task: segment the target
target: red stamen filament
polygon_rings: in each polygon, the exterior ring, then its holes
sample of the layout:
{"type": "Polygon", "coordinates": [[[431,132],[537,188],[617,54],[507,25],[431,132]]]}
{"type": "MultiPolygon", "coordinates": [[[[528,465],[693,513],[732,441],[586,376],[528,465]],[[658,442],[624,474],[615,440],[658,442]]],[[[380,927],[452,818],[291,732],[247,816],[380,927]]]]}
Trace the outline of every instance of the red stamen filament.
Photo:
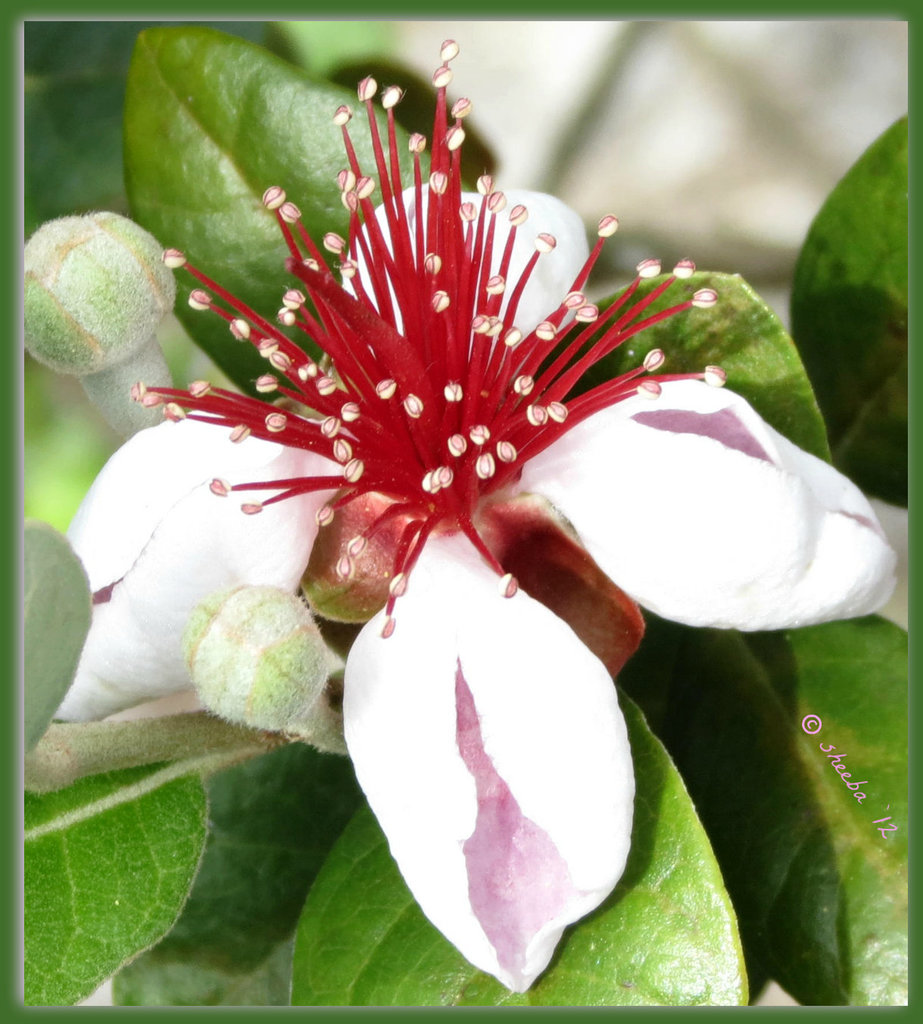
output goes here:
{"type": "MultiPolygon", "coordinates": [[[[387,128],[383,140],[371,100],[378,88],[372,79],[360,82],[359,99],[365,105],[383,213],[380,221],[371,198],[375,183],[364,174],[347,126],[352,112],[341,106],[333,119],[341,127],[348,168],[338,177],[349,214],[349,239],[325,236],[324,247],[340,256],[346,284],[337,282],[295,207],[278,187],[267,190],[263,202],[275,214],[290,255],[285,268],[299,280],[304,292],[286,292],[281,320],[305,333],[328,357],[320,367],[286,334],[172,250],[164,255],[171,266],[183,266],[209,293],[193,292],[193,304],[222,316],[236,336],[247,338],[285,379],[263,374],[256,390],[287,398],[295,410],[198,382],[188,390],[136,387],[138,401],[163,402],[169,417],[183,416],[228,428],[234,441],[250,435],[328,457],[332,471],[318,476],[231,484],[216,479],[211,489],[225,497],[229,491],[273,491],[266,500],[242,506],[249,514],[296,495],[334,491],[319,521],[326,522],[340,508],[364,494],[378,493],[391,501],[353,542],[357,551],[390,520],[401,518],[383,636],[394,630],[394,606],[428,538],[436,531],[462,531],[502,579],[504,594],[517,589],[477,532],[478,504],[516,479],[522,465],[591,414],[637,392],[639,375],[654,383],[693,377],[720,383],[721,373],[658,375],[641,366],[569,399],[585,372],[635,334],[695,305],[709,305],[715,297],[708,289],[663,311],[640,318],[664,292],[694,269],[687,260],[639,301],[633,301],[641,280],[660,267],[646,260],[632,284],[601,314],[583,298],[583,288],[616,221],[609,217],[600,222],[599,237],[567,296],[552,301],[545,321],[522,336],[514,328],[523,294],[543,253],[555,246],[550,236],[539,236],[536,250],[515,280],[509,280],[513,246],[527,216],[521,207],[511,209],[502,250],[496,242],[506,200],[487,177],[479,181],[480,206],[462,195],[461,120],[471,105],[460,100],[450,126],[445,88],[451,75],[445,62],[433,76],[437,89],[429,187],[421,165],[422,137],[411,138],[412,182],[406,200],[393,109],[400,96],[394,86],[383,91],[387,128]],[[585,325],[560,346],[558,332],[572,311],[585,325]]],[[[354,552],[342,555],[343,572],[352,572],[354,552]]]]}

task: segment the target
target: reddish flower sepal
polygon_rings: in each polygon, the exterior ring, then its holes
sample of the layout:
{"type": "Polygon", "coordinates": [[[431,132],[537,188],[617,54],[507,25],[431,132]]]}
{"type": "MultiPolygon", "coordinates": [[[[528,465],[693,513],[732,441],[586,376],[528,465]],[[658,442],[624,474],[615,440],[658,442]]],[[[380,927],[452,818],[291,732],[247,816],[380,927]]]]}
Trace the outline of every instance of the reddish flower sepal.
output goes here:
{"type": "Polygon", "coordinates": [[[638,604],[604,574],[545,501],[537,497],[523,496],[515,500],[490,504],[482,512],[479,523],[486,542],[499,562],[513,574],[524,591],[570,625],[579,638],[600,660],[614,679],[639,646],[644,634],[644,620],[638,604]]]}

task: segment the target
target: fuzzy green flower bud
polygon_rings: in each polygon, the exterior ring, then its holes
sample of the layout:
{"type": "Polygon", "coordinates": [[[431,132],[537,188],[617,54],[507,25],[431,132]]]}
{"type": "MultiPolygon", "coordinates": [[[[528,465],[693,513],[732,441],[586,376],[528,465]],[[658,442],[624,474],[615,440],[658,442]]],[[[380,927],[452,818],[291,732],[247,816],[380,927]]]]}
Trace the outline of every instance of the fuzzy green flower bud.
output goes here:
{"type": "Polygon", "coordinates": [[[176,287],[172,272],[162,263],[162,248],[155,238],[132,221],[114,213],[103,212],[57,219],[42,225],[29,240],[24,251],[25,345],[34,358],[59,372],[79,376],[89,396],[116,430],[125,436],[160,421],[160,413],[130,400],[131,386],[141,379],[148,385],[171,385],[170,375],[155,337],[155,330],[173,307],[176,287]]]}
{"type": "Polygon", "coordinates": [[[269,586],[239,586],[212,594],[192,611],[183,636],[184,655],[198,696],[208,710],[231,722],[294,735],[324,750],[345,752],[340,711],[333,707],[328,679],[337,666],[335,658],[327,648],[306,605],[296,596],[269,586]]]}

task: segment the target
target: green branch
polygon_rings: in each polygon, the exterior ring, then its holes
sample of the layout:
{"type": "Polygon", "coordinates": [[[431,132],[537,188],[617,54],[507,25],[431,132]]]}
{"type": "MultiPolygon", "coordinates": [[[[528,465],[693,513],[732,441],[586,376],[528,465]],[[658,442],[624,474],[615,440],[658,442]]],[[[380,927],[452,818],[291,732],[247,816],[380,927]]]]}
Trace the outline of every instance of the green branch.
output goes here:
{"type": "Polygon", "coordinates": [[[195,712],[162,717],[113,722],[65,723],[51,725],[36,747],[24,758],[25,789],[35,792],[46,792],[64,787],[85,776],[159,762],[186,762],[186,770],[197,770],[207,774],[259,755],[276,746],[282,740],[278,735],[230,724],[203,712],[195,712]]]}

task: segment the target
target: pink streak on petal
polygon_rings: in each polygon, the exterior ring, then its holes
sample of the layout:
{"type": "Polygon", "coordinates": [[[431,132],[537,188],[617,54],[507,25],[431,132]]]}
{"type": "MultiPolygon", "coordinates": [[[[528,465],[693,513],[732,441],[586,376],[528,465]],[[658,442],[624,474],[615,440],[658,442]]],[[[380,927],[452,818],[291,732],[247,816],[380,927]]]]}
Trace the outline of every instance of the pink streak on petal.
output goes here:
{"type": "Polygon", "coordinates": [[[516,800],[484,749],[478,713],[459,661],[456,674],[457,742],[461,756],[476,782],[478,810],[475,828],[463,847],[469,878],[469,897],[472,909],[497,954],[498,964],[512,974],[520,974],[525,966],[526,952],[533,937],[548,922],[558,917],[576,893],[567,866],[547,833],[523,814],[516,800]]]}
{"type": "Polygon", "coordinates": [[[856,513],[850,512],[843,510],[835,510],[840,514],[849,518],[872,530],[881,537],[885,539],[885,534],[882,528],[878,522],[866,516],[856,513]]]}
{"type": "Polygon", "coordinates": [[[121,581],[117,580],[100,589],[93,593],[92,598],[92,605],[107,603],[111,600],[114,587],[121,581]]]}
{"type": "Polygon", "coordinates": [[[673,409],[651,410],[633,414],[632,419],[645,426],[676,433],[688,433],[708,437],[718,441],[727,447],[741,452],[754,458],[773,463],[772,459],[759,442],[731,409],[726,408],[715,412],[703,413],[689,410],[673,409]]]}

